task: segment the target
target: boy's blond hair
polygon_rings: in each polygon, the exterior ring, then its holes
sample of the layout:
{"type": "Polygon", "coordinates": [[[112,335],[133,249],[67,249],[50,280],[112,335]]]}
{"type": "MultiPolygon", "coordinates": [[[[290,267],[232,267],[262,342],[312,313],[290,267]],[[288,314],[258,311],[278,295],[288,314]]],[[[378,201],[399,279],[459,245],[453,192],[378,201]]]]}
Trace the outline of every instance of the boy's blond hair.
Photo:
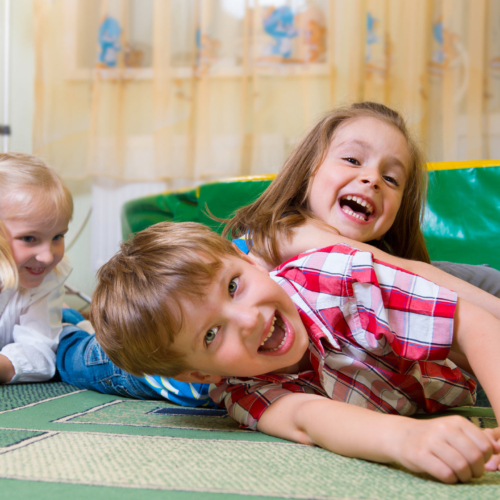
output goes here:
{"type": "Polygon", "coordinates": [[[37,157],[29,154],[11,152],[0,154],[0,220],[17,219],[26,219],[35,212],[51,213],[54,217],[64,214],[70,220],[73,214],[73,199],[69,190],[54,170],[49,167],[44,161],[37,157]]]}
{"type": "Polygon", "coordinates": [[[18,282],[17,266],[13,258],[11,248],[9,243],[6,228],[0,220],[0,293],[10,288],[13,289],[17,288],[18,282]]]}
{"type": "Polygon", "coordinates": [[[230,234],[232,238],[251,234],[252,252],[274,265],[281,263],[278,248],[279,241],[289,236],[295,227],[299,226],[307,220],[319,220],[310,210],[308,200],[312,182],[317,171],[326,157],[332,139],[339,126],[349,120],[362,117],[373,117],[390,124],[400,131],[406,139],[410,156],[409,174],[406,182],[401,204],[393,225],[383,237],[387,251],[399,257],[427,262],[430,260],[421,228],[427,184],[427,171],[423,154],[399,113],[382,104],[371,102],[361,102],[334,109],[326,114],[308,133],[290,155],[275,179],[262,195],[253,203],[237,211],[224,230],[224,235],[230,234]]]}
{"type": "Polygon", "coordinates": [[[172,344],[183,323],[183,312],[180,303],[181,299],[202,296],[207,287],[212,283],[222,265],[222,257],[239,256],[231,243],[201,224],[162,222],[154,225],[136,234],[130,241],[122,243],[120,251],[98,270],[98,283],[93,296],[91,308],[91,319],[96,332],[96,339],[114,364],[133,375],[153,374],[169,377],[174,377],[190,367],[186,366],[180,353],[173,349],[172,344]]]}

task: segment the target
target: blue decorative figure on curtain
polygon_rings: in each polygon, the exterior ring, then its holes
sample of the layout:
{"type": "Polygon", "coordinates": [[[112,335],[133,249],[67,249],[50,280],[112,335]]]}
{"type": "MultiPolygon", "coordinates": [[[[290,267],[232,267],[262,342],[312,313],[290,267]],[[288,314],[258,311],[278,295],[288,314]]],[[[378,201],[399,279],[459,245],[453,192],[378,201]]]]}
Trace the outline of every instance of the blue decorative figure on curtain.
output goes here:
{"type": "Polygon", "coordinates": [[[117,20],[112,17],[106,17],[101,24],[99,31],[99,42],[101,49],[99,56],[99,62],[106,67],[115,67],[117,63],[118,53],[121,49],[119,40],[122,30],[117,20]]]}
{"type": "Polygon", "coordinates": [[[443,48],[444,44],[444,34],[443,23],[441,19],[438,19],[433,25],[432,32],[433,30],[433,35],[434,39],[438,42],[439,46],[437,50],[433,52],[432,58],[433,62],[440,64],[444,64],[444,52],[443,48]]]}
{"type": "Polygon", "coordinates": [[[369,12],[367,14],[367,26],[366,49],[366,55],[365,59],[368,63],[371,59],[371,45],[381,41],[380,36],[379,38],[375,32],[376,23],[377,19],[369,12]]]}
{"type": "Polygon", "coordinates": [[[298,35],[298,31],[294,26],[294,15],[290,7],[286,6],[282,6],[271,10],[269,14],[263,19],[263,27],[266,33],[273,37],[275,41],[274,45],[271,49],[271,55],[280,56],[284,58],[290,58],[292,53],[291,39],[298,35]]]}

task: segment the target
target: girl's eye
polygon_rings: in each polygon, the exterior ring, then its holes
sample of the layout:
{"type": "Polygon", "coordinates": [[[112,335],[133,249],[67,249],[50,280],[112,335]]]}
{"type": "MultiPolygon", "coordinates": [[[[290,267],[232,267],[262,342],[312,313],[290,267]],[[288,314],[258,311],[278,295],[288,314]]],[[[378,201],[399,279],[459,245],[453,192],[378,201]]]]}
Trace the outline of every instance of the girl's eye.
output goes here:
{"type": "Polygon", "coordinates": [[[56,235],[53,239],[53,241],[62,241],[60,240],[64,239],[64,235],[62,234],[58,235],[56,235]]]}
{"type": "Polygon", "coordinates": [[[239,282],[239,277],[234,277],[230,282],[228,288],[229,293],[232,297],[235,294],[238,288],[239,282]]]}
{"type": "Polygon", "coordinates": [[[347,157],[343,159],[348,162],[353,164],[354,165],[360,165],[359,161],[354,158],[350,157],[347,157]]]}
{"type": "Polygon", "coordinates": [[[398,182],[394,177],[390,176],[384,176],[384,179],[388,182],[392,184],[397,187],[399,187],[399,183],[398,182]]]}
{"type": "Polygon", "coordinates": [[[217,334],[219,330],[219,327],[215,327],[210,329],[209,329],[205,335],[204,342],[207,347],[214,341],[217,334]]]}
{"type": "Polygon", "coordinates": [[[32,236],[24,236],[20,238],[22,241],[27,243],[31,243],[35,241],[35,238],[32,236]]]}

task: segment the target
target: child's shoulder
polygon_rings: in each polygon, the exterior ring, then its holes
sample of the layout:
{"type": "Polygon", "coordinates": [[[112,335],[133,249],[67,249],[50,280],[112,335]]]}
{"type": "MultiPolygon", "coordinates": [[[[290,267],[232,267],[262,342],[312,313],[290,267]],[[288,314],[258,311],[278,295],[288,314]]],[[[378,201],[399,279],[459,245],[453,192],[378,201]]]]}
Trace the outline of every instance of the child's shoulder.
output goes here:
{"type": "Polygon", "coordinates": [[[275,268],[274,271],[278,271],[286,268],[295,267],[300,267],[309,265],[311,261],[324,260],[333,254],[339,257],[342,256],[351,256],[362,251],[361,250],[343,242],[337,243],[322,247],[308,249],[295,256],[290,258],[275,268]]]}

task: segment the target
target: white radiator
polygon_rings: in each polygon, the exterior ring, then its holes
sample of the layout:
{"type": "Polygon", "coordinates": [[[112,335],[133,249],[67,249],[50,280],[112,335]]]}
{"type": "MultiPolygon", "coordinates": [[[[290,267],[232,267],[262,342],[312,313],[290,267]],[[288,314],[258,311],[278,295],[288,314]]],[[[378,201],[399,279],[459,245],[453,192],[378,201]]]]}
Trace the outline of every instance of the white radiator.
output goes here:
{"type": "Polygon", "coordinates": [[[142,182],[128,183],[107,179],[95,179],[92,186],[91,202],[92,206],[91,227],[91,238],[92,270],[95,272],[117,252],[122,239],[120,214],[123,204],[132,199],[158,193],[166,190],[166,182],[142,182]]]}

